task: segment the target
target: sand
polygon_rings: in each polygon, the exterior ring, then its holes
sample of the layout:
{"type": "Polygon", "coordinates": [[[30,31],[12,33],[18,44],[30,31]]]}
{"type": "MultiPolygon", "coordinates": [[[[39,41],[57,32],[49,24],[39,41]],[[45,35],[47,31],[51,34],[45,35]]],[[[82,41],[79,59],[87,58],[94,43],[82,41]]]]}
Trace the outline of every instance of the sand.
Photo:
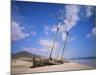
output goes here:
{"type": "Polygon", "coordinates": [[[29,67],[32,66],[32,62],[19,60],[16,60],[16,64],[15,61],[12,61],[12,66],[11,64],[12,68],[12,74],[16,74],[25,73],[32,73],[45,72],[59,71],[67,71],[80,70],[84,70],[87,69],[85,70],[90,69],[94,69],[96,68],[86,65],[73,62],[67,63],[65,62],[64,64],[54,65],[47,66],[32,68],[29,67]]]}

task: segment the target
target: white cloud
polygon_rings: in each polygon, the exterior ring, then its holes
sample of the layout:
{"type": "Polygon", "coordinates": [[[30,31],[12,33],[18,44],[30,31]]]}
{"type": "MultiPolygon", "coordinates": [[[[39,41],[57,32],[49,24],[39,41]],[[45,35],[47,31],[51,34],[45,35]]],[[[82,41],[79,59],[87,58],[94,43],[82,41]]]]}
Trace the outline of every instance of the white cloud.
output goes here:
{"type": "Polygon", "coordinates": [[[78,13],[80,12],[80,7],[76,5],[66,5],[65,8],[65,18],[64,22],[67,27],[68,25],[68,30],[72,29],[76,24],[78,20],[79,22],[79,17],[78,13]],[[70,24],[69,22],[70,20],[70,24]]]}
{"type": "Polygon", "coordinates": [[[49,28],[48,26],[44,26],[45,30],[47,30],[48,32],[49,28]]]}
{"type": "Polygon", "coordinates": [[[61,37],[63,41],[65,40],[66,36],[65,31],[68,31],[72,29],[80,19],[79,17],[80,7],[76,5],[66,5],[64,10],[65,12],[64,17],[66,18],[62,21],[64,21],[64,24],[59,23],[58,25],[54,25],[51,30],[51,31],[56,32],[57,30],[57,26],[59,26],[59,32],[61,33],[61,37]],[[70,24],[69,22],[70,20],[70,24]]]}
{"type": "MultiPolygon", "coordinates": [[[[52,46],[53,42],[52,40],[42,39],[40,39],[39,42],[40,46],[41,45],[43,49],[50,50],[52,46]]],[[[54,49],[56,49],[60,46],[59,45],[56,41],[55,44],[54,49]]]]}
{"type": "Polygon", "coordinates": [[[44,32],[47,36],[49,33],[49,27],[48,26],[44,26],[44,32]]]}
{"type": "Polygon", "coordinates": [[[90,17],[93,13],[92,14],[93,6],[86,6],[86,17],[90,17]]]}
{"type": "Polygon", "coordinates": [[[91,34],[89,33],[85,36],[88,38],[92,37],[91,36],[91,34]]]}
{"type": "Polygon", "coordinates": [[[78,20],[79,22],[79,15],[78,15],[80,11],[80,7],[76,5],[66,5],[64,10],[65,12],[64,17],[65,17],[63,26],[61,23],[60,23],[57,25],[53,26],[52,31],[56,31],[57,30],[57,26],[59,25],[59,29],[60,27],[59,32],[64,32],[68,30],[68,31],[74,27],[76,24],[78,20]],[[70,20],[70,24],[69,22],[70,20]]]}
{"type": "MultiPolygon", "coordinates": [[[[52,49],[51,48],[53,41],[52,40],[40,39],[39,41],[39,45],[42,47],[38,48],[30,48],[24,47],[23,46],[22,51],[25,51],[33,53],[38,51],[41,52],[48,52],[52,49]]],[[[54,47],[55,51],[58,47],[58,43],[56,41],[55,45],[55,49],[54,47]]]]}
{"type": "Polygon", "coordinates": [[[95,36],[96,34],[96,28],[93,28],[92,31],[92,35],[95,36]]]}
{"type": "Polygon", "coordinates": [[[22,39],[29,36],[29,34],[24,32],[24,31],[22,30],[26,28],[20,26],[17,22],[13,21],[11,23],[11,40],[14,41],[22,39]]]}
{"type": "Polygon", "coordinates": [[[94,37],[96,36],[96,28],[94,27],[91,31],[91,32],[86,35],[87,38],[94,37]]]}
{"type": "Polygon", "coordinates": [[[61,37],[63,41],[65,41],[67,36],[65,32],[63,32],[61,37]]]}
{"type": "Polygon", "coordinates": [[[56,32],[57,31],[57,27],[58,26],[54,25],[53,26],[51,29],[52,32],[56,32]]]}
{"type": "Polygon", "coordinates": [[[69,42],[70,40],[70,42],[75,40],[75,37],[70,37],[65,34],[67,33],[63,32],[61,37],[63,41],[65,41],[67,36],[68,39],[69,42]]]}
{"type": "Polygon", "coordinates": [[[33,52],[39,50],[35,48],[28,48],[24,47],[23,49],[22,47],[22,51],[33,52]]]}
{"type": "MultiPolygon", "coordinates": [[[[64,33],[63,32],[67,31],[67,26],[65,25],[59,25],[59,31],[60,33],[64,33]]],[[[57,27],[58,25],[56,26],[54,25],[51,30],[52,32],[56,32],[57,31],[57,27]]]]}
{"type": "Polygon", "coordinates": [[[75,37],[71,37],[70,39],[69,37],[69,41],[74,41],[75,39],[75,37]]]}
{"type": "Polygon", "coordinates": [[[38,51],[40,52],[44,52],[48,51],[44,48],[30,48],[24,47],[23,46],[22,51],[26,51],[31,53],[38,52],[38,51]]]}

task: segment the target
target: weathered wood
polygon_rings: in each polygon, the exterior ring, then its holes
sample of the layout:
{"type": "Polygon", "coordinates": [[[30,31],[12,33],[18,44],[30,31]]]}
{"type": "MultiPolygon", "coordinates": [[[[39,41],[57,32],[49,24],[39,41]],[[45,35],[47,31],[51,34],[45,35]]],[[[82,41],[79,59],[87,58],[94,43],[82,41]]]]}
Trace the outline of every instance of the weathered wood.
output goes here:
{"type": "Polygon", "coordinates": [[[50,65],[54,65],[63,64],[63,62],[61,61],[56,60],[52,59],[53,60],[42,58],[33,58],[33,63],[31,67],[32,68],[44,66],[50,65]]]}

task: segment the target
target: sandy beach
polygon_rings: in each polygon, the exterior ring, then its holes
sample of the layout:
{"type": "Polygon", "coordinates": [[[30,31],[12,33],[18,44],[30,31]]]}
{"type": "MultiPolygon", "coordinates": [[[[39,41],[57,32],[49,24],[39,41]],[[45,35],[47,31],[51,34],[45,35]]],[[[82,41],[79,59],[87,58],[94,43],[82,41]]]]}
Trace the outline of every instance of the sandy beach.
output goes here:
{"type": "Polygon", "coordinates": [[[74,62],[67,63],[65,62],[64,64],[54,65],[40,67],[32,68],[29,67],[32,66],[32,62],[19,60],[16,60],[16,64],[15,61],[12,61],[12,66],[11,64],[12,68],[12,74],[16,74],[27,73],[34,73],[43,72],[47,72],[60,71],[67,71],[80,70],[84,70],[87,69],[85,70],[90,69],[95,69],[95,68],[87,65],[81,64],[74,62]]]}

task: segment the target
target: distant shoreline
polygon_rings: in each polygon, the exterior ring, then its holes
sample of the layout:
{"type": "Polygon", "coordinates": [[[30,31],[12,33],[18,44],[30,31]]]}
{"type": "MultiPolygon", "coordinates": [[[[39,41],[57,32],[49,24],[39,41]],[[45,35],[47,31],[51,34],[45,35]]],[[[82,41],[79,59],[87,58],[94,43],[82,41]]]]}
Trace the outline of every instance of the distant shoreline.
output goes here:
{"type": "Polygon", "coordinates": [[[90,57],[85,57],[73,58],[68,58],[70,59],[65,58],[65,60],[76,60],[87,59],[96,59],[96,57],[94,56],[90,57]]]}

